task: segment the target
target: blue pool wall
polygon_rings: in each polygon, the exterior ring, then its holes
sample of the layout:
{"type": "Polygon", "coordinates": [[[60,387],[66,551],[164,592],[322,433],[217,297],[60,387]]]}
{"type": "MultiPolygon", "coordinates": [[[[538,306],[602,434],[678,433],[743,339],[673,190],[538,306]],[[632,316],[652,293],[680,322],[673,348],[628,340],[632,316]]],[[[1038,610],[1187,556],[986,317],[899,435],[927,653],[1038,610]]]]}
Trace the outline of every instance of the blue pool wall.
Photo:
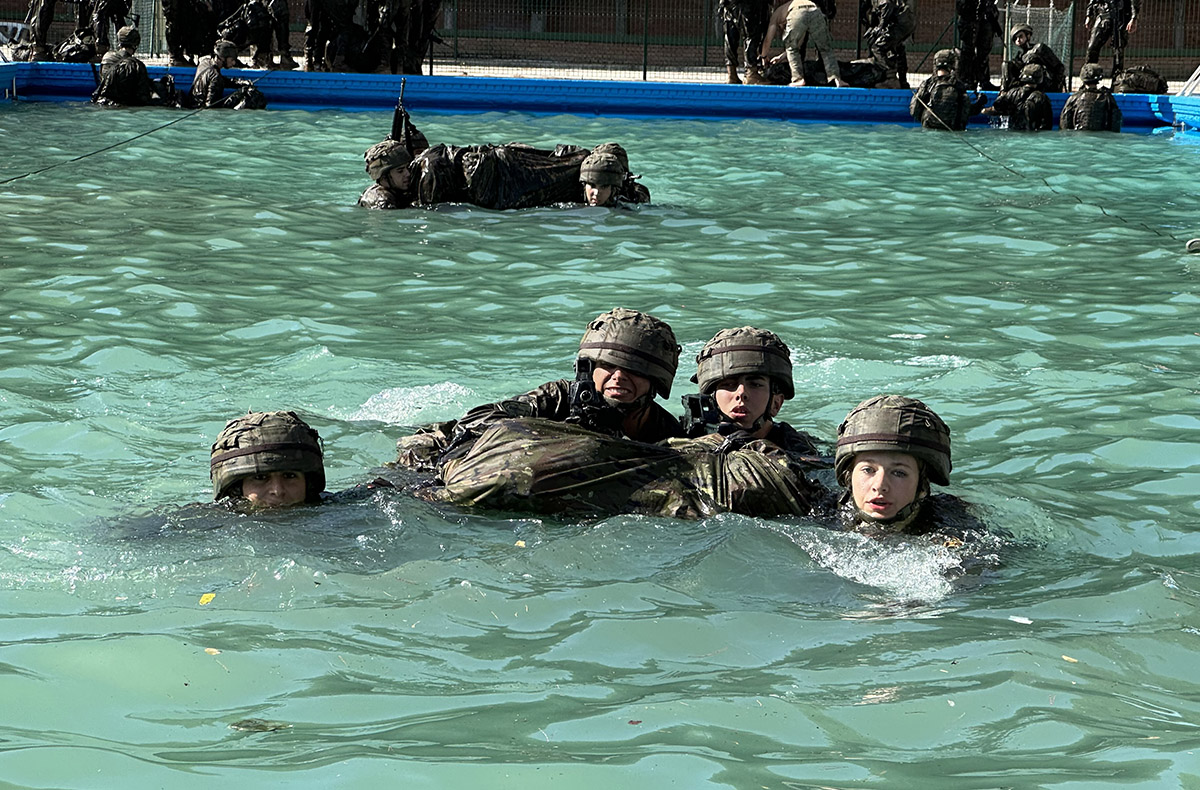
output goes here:
{"type": "MultiPolygon", "coordinates": [[[[742,118],[831,123],[878,123],[913,124],[908,109],[911,92],[900,90],[813,88],[731,85],[720,83],[676,83],[608,80],[576,80],[414,75],[406,77],[405,104],[414,111],[476,112],[507,111],[547,114],[724,119],[742,118]]],[[[382,110],[393,107],[401,88],[401,75],[229,70],[229,75],[256,81],[274,109],[382,110]]],[[[96,84],[91,65],[40,62],[0,64],[0,89],[7,98],[35,101],[87,101],[96,84]]],[[[1169,125],[1200,131],[1200,97],[1160,95],[1118,94],[1126,131],[1145,131],[1169,125]]],[[[179,87],[190,85],[195,69],[148,66],[152,79],[171,73],[179,87]]],[[[1056,118],[1068,94],[1058,93],[1049,95],[1056,118]]],[[[983,126],[987,121],[982,115],[972,121],[983,126]]]]}

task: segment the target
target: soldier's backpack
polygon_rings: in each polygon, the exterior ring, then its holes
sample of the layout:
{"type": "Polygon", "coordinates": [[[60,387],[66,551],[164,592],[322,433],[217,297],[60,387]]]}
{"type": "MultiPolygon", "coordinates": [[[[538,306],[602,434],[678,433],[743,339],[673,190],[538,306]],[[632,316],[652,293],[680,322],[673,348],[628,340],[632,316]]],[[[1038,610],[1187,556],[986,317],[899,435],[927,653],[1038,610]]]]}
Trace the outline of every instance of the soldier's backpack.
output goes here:
{"type": "Polygon", "coordinates": [[[1168,90],[1168,83],[1155,71],[1148,66],[1140,65],[1123,70],[1113,80],[1112,93],[1165,94],[1168,90]]]}

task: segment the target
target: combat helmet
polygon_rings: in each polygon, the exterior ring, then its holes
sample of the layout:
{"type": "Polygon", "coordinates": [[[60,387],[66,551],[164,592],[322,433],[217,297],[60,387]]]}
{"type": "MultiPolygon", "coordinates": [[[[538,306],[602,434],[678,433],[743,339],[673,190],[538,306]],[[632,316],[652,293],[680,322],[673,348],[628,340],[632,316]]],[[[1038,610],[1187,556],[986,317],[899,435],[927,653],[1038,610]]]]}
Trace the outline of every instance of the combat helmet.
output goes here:
{"type": "Polygon", "coordinates": [[[121,48],[136,48],[140,45],[141,35],[139,31],[136,27],[128,26],[123,26],[117,31],[116,38],[117,46],[121,48]]]}
{"type": "Polygon", "coordinates": [[[1091,63],[1085,63],[1081,69],[1080,74],[1080,79],[1083,83],[1088,84],[1097,82],[1104,77],[1104,73],[1102,68],[1099,64],[1091,63]]]}
{"type": "Polygon", "coordinates": [[[719,331],[702,349],[696,357],[697,371],[691,380],[698,384],[701,394],[711,394],[719,381],[728,377],[744,375],[762,375],[770,379],[776,391],[784,395],[785,400],[795,396],[789,348],[775,333],[749,326],[719,331]]]}
{"type": "Polygon", "coordinates": [[[619,144],[615,142],[608,142],[599,145],[592,149],[591,153],[596,154],[610,154],[616,157],[625,171],[629,171],[629,161],[627,151],[619,144]]]}
{"type": "Polygon", "coordinates": [[[1018,34],[1023,32],[1032,40],[1034,32],[1032,27],[1026,23],[1021,23],[1011,27],[1009,40],[1014,41],[1018,34]]]}
{"type": "Polygon", "coordinates": [[[935,53],[933,59],[934,68],[942,68],[949,71],[955,69],[958,61],[958,54],[956,50],[952,49],[942,49],[935,53]]]}
{"type": "Polygon", "coordinates": [[[624,181],[627,169],[616,155],[609,153],[597,153],[593,152],[584,159],[580,168],[580,181],[598,186],[606,186],[619,187],[624,181]]]}
{"type": "Polygon", "coordinates": [[[920,460],[929,480],[940,485],[948,485],[952,466],[949,428],[941,418],[921,401],[903,396],[883,395],[865,400],[850,411],[839,427],[835,459],[835,469],[838,483],[846,487],[856,454],[871,451],[885,451],[907,453],[920,460]]]}
{"type": "Polygon", "coordinates": [[[252,412],[227,422],[211,448],[210,472],[215,500],[228,496],[232,487],[248,476],[277,471],[299,471],[304,473],[308,500],[314,502],[325,487],[322,444],[318,433],[293,412],[289,411],[252,412]]]}
{"type": "Polygon", "coordinates": [[[364,153],[365,169],[368,175],[374,180],[378,180],[394,169],[408,166],[414,159],[404,143],[388,138],[370,147],[364,153]]]}
{"type": "Polygon", "coordinates": [[[234,42],[224,39],[219,39],[214,44],[213,54],[220,58],[236,58],[240,50],[238,46],[234,42]]]}
{"type": "Polygon", "coordinates": [[[670,326],[652,315],[624,308],[615,308],[591,321],[581,340],[577,358],[624,369],[647,378],[651,381],[655,392],[665,398],[670,395],[681,349],[670,326]]]}
{"type": "Polygon", "coordinates": [[[1019,82],[1034,86],[1039,86],[1044,82],[1046,73],[1043,65],[1032,63],[1024,66],[1020,73],[1019,82]]]}

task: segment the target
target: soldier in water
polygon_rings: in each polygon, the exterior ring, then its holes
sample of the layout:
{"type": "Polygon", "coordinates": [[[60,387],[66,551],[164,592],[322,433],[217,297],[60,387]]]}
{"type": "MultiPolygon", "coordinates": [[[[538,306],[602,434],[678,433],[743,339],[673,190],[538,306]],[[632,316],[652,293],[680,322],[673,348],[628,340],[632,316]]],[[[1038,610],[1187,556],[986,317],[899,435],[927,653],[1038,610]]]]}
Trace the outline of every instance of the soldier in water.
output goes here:
{"type": "Polygon", "coordinates": [[[394,112],[392,134],[363,153],[365,169],[374,182],[359,197],[358,206],[375,209],[396,209],[450,203],[463,203],[499,210],[582,203],[599,206],[649,202],[649,191],[629,173],[627,151],[616,143],[604,143],[591,151],[577,146],[560,145],[550,151],[522,144],[462,146],[429,145],[426,137],[413,126],[401,102],[394,112]]]}
{"type": "Polygon", "coordinates": [[[651,443],[682,434],[678,420],[655,401],[655,396],[669,397],[681,349],[670,326],[652,315],[624,308],[616,308],[591,320],[581,339],[575,362],[575,378],[550,381],[520,396],[473,408],[461,419],[430,425],[399,441],[397,465],[431,471],[447,460],[446,455],[458,457],[466,453],[487,429],[498,422],[515,418],[542,418],[551,422],[575,424],[588,432],[651,443]]]}
{"type": "Polygon", "coordinates": [[[1019,84],[1000,93],[991,107],[986,108],[981,112],[990,116],[1006,116],[1008,120],[1008,129],[1018,131],[1039,131],[1050,130],[1053,125],[1053,114],[1049,99],[1037,86],[1045,81],[1045,70],[1040,64],[1030,64],[1023,67],[1019,79],[1019,84]]]}
{"type": "Polygon", "coordinates": [[[210,476],[213,484],[214,500],[243,499],[253,508],[273,508],[320,502],[326,483],[323,461],[323,445],[317,432],[291,410],[270,412],[252,412],[229,421],[211,447],[210,476]]]}
{"type": "Polygon", "coordinates": [[[930,535],[956,546],[973,533],[985,532],[985,526],[969,512],[965,502],[949,494],[931,494],[930,484],[948,485],[952,466],[950,432],[945,422],[923,402],[905,396],[887,395],[867,399],[850,411],[839,427],[835,463],[837,479],[843,490],[837,507],[842,528],[876,536],[891,534],[930,535]]]}
{"type": "Polygon", "coordinates": [[[144,63],[134,55],[140,43],[140,33],[136,27],[122,27],[116,34],[117,48],[106,53],[101,62],[99,84],[92,96],[92,102],[108,106],[140,106],[144,105],[174,103],[173,83],[168,76],[158,83],[151,82],[144,63]]]}
{"type": "Polygon", "coordinates": [[[702,349],[696,357],[697,371],[691,380],[699,386],[699,394],[684,395],[685,414],[682,422],[688,437],[708,437],[718,451],[738,448],[756,440],[769,442],[796,458],[809,463],[819,460],[819,454],[813,437],[775,419],[785,402],[795,396],[790,349],[775,333],[749,326],[719,331],[702,349]]]}
{"type": "Polygon", "coordinates": [[[1066,131],[1076,130],[1083,131],[1107,131],[1120,132],[1122,124],[1122,112],[1110,90],[1099,85],[1103,72],[1101,67],[1094,63],[1085,63],[1080,72],[1081,87],[1068,98],[1060,114],[1060,129],[1066,131]]]}
{"type": "Polygon", "coordinates": [[[986,102],[986,97],[978,96],[973,102],[967,97],[968,88],[955,74],[956,56],[953,50],[939,50],[933,58],[935,73],[924,80],[910,101],[910,112],[915,120],[925,128],[958,131],[965,130],[969,118],[980,111],[986,102]]]}

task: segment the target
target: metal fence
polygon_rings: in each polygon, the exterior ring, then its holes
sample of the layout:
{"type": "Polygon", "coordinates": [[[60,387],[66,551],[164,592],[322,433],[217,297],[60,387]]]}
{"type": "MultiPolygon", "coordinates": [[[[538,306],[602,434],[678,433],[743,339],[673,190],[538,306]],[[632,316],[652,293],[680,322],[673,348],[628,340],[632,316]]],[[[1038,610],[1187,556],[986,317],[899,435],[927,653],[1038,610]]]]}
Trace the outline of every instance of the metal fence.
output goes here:
{"type": "MultiPolygon", "coordinates": [[[[442,0],[436,29],[443,42],[432,45],[425,70],[440,74],[457,74],[606,79],[721,81],[725,78],[722,39],[715,0],[442,0]]],[[[1171,81],[1184,81],[1200,62],[1200,0],[1141,0],[1139,23],[1125,51],[1125,65],[1147,64],[1171,81]]],[[[917,14],[917,28],[907,45],[910,71],[928,71],[927,58],[932,51],[955,45],[954,0],[910,0],[917,14]]],[[[1049,43],[1076,75],[1087,43],[1082,0],[1070,15],[1071,3],[1064,0],[1032,0],[1038,7],[1053,9],[1036,39],[1049,43]]],[[[830,24],[838,57],[844,61],[867,56],[862,43],[858,0],[843,0],[830,24]]],[[[143,25],[143,51],[150,55],[163,54],[160,0],[135,0],[143,25]]],[[[51,41],[70,35],[75,7],[66,0],[59,0],[51,41]]],[[[301,51],[305,21],[303,0],[291,0],[293,49],[301,51]]],[[[26,0],[0,0],[0,21],[23,22],[27,9],[26,0]]],[[[998,76],[1006,41],[998,37],[992,52],[992,73],[998,76]]],[[[368,0],[361,0],[356,19],[365,26],[368,0]]]]}

